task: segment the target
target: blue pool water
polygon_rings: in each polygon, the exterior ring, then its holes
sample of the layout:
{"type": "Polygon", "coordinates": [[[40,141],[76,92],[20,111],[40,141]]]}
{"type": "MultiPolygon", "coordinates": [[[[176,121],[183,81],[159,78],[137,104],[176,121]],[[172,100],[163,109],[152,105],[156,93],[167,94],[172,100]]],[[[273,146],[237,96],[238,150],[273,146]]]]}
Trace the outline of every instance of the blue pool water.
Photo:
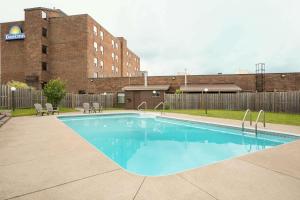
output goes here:
{"type": "Polygon", "coordinates": [[[243,134],[241,130],[236,128],[178,120],[142,114],[112,114],[108,115],[92,115],[68,117],[59,117],[60,120],[70,127],[86,140],[126,170],[136,174],[152,176],[167,175],[206,165],[237,156],[268,148],[295,140],[296,138],[277,135],[264,134],[260,133],[257,137],[249,134],[243,134]]]}

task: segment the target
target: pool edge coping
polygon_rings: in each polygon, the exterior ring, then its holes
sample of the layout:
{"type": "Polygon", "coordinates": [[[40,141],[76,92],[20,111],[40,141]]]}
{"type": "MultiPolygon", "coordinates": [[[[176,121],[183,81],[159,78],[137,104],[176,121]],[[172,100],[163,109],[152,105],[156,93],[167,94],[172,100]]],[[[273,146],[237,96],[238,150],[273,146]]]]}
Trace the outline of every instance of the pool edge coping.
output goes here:
{"type": "MultiPolygon", "coordinates": [[[[110,112],[90,113],[75,113],[64,115],[57,115],[56,118],[57,120],[60,117],[88,116],[88,115],[95,116],[107,115],[118,114],[146,114],[164,118],[175,119],[184,121],[197,122],[199,123],[210,124],[225,127],[229,127],[237,129],[241,129],[241,126],[224,123],[219,123],[207,121],[204,121],[200,119],[196,119],[188,118],[187,120],[185,116],[168,116],[153,112],[130,111],[108,111],[110,112]]],[[[270,133],[272,133],[268,135],[280,135],[298,137],[300,138],[300,134],[285,131],[285,132],[279,130],[269,129],[263,129],[259,128],[256,130],[266,134],[270,133]]],[[[251,128],[247,126],[245,128],[246,131],[255,132],[255,127],[251,128]]],[[[191,117],[198,117],[196,116],[192,116],[191,114],[191,117]]],[[[221,118],[216,118],[219,119],[223,119],[221,118]]],[[[180,112],[179,115],[181,115],[180,112]]],[[[212,119],[214,119],[213,116],[212,119]]],[[[174,113],[177,114],[179,113],[174,113]]]]}

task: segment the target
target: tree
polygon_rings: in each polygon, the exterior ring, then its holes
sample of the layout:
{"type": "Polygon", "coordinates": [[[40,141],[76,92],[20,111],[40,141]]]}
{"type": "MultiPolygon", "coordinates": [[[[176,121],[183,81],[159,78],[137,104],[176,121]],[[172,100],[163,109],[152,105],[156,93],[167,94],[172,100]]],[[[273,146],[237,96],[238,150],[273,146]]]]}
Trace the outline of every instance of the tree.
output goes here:
{"type": "Polygon", "coordinates": [[[13,81],[10,81],[6,84],[9,85],[11,87],[13,87],[23,89],[28,89],[32,88],[25,83],[17,81],[11,80],[13,81]]]}
{"type": "Polygon", "coordinates": [[[60,102],[64,97],[66,95],[65,84],[62,80],[58,79],[52,79],[54,80],[50,80],[45,86],[43,90],[44,94],[47,98],[47,102],[51,103],[54,107],[57,107],[60,102]]]}

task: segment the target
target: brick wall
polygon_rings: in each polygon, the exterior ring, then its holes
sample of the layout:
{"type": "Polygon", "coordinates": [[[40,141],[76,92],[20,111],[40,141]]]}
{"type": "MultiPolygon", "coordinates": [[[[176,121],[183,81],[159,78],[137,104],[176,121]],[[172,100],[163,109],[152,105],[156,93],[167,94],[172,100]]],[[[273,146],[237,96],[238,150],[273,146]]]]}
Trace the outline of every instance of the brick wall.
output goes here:
{"type": "MultiPolygon", "coordinates": [[[[160,95],[158,96],[153,96],[153,95],[152,91],[126,91],[125,96],[125,108],[128,109],[135,109],[144,101],[148,102],[147,103],[147,107],[148,109],[152,109],[161,102],[164,101],[164,95],[165,91],[156,91],[160,93],[160,95]]],[[[144,104],[141,108],[143,109],[144,108],[144,104]]]]}
{"type": "Polygon", "coordinates": [[[99,77],[116,76],[121,76],[120,43],[118,39],[111,34],[103,27],[93,19],[90,17],[88,17],[88,28],[87,26],[88,34],[88,48],[89,52],[88,61],[91,61],[91,64],[88,65],[88,76],[93,77],[94,72],[98,72],[99,77]],[[98,58],[98,67],[95,67],[93,59],[98,58]],[[98,43],[97,44],[98,49],[99,50],[95,51],[94,46],[94,42],[98,43]],[[100,66],[100,61],[103,61],[103,67],[100,66]],[[96,28],[96,32],[94,32],[94,25],[96,28]],[[112,70],[112,66],[114,66],[114,71],[112,70]],[[101,48],[103,48],[103,52],[102,54],[101,48]],[[114,55],[114,57],[111,56],[114,55]]]}
{"type": "Polygon", "coordinates": [[[1,83],[6,83],[11,80],[14,80],[25,81],[25,71],[24,66],[25,60],[24,53],[25,55],[24,48],[24,41],[22,40],[9,41],[5,41],[5,35],[9,33],[9,28],[13,25],[17,25],[23,28],[24,30],[24,24],[23,20],[18,22],[2,23],[1,26],[1,60],[1,83]]]}
{"type": "Polygon", "coordinates": [[[25,63],[23,67],[25,68],[25,77],[27,77],[34,76],[38,78],[34,80],[36,81],[29,80],[25,78],[27,83],[32,86],[39,89],[41,85],[40,85],[42,73],[41,62],[42,64],[42,59],[47,61],[47,55],[42,55],[42,44],[48,46],[47,41],[42,41],[42,27],[47,25],[47,21],[43,20],[41,10],[37,10],[33,9],[34,10],[26,10],[25,13],[25,31],[26,37],[24,41],[25,53],[25,63]]]}
{"type": "MultiPolygon", "coordinates": [[[[232,83],[237,85],[242,88],[243,91],[256,91],[256,79],[255,74],[230,74],[226,75],[188,75],[188,84],[213,83],[232,83]]],[[[127,85],[139,85],[144,84],[144,77],[119,77],[117,78],[89,79],[91,80],[87,83],[90,85],[88,92],[92,93],[107,92],[115,92],[122,91],[122,88],[127,85]]],[[[300,73],[271,73],[266,75],[265,81],[266,79],[265,85],[266,91],[275,91],[273,90],[281,91],[300,90],[300,73]]],[[[176,92],[174,91],[184,84],[184,76],[148,76],[148,85],[170,84],[171,86],[169,92],[176,92]]]]}
{"type": "Polygon", "coordinates": [[[71,16],[55,18],[50,18],[49,37],[49,71],[53,79],[58,77],[66,81],[67,86],[67,90],[71,92],[78,92],[78,90],[85,90],[86,86],[88,61],[87,58],[88,53],[87,46],[87,15],[78,15],[74,16],[71,16]]]}
{"type": "Polygon", "coordinates": [[[109,77],[132,76],[136,76],[137,74],[135,70],[139,71],[140,67],[139,62],[139,57],[127,48],[127,41],[123,38],[114,36],[92,18],[88,15],[88,25],[87,29],[88,35],[88,77],[93,78],[95,73],[97,73],[99,77],[109,77]],[[96,67],[94,63],[94,58],[96,58],[98,62],[96,67]],[[94,42],[97,46],[97,52],[94,47],[94,42]],[[104,63],[102,68],[100,64],[101,60],[104,63]],[[102,54],[101,48],[103,48],[103,52],[102,54]]]}

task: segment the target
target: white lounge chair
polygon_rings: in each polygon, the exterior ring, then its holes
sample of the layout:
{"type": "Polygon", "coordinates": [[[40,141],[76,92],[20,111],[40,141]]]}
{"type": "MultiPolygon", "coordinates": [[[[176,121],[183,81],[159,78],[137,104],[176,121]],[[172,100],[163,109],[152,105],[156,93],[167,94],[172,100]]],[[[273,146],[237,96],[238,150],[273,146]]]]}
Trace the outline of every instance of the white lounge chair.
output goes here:
{"type": "Polygon", "coordinates": [[[35,103],[34,106],[36,111],[36,115],[41,114],[39,115],[44,116],[42,115],[48,113],[48,111],[44,109],[43,109],[41,104],[35,103]]]}
{"type": "Polygon", "coordinates": [[[47,103],[45,104],[48,114],[51,113],[49,114],[54,114],[56,112],[58,115],[59,113],[59,108],[53,109],[53,107],[51,103],[47,103]]]}
{"type": "Polygon", "coordinates": [[[96,114],[97,110],[98,112],[102,112],[103,108],[99,103],[94,102],[93,105],[93,109],[96,114]]]}
{"type": "Polygon", "coordinates": [[[90,108],[90,104],[88,103],[83,103],[83,110],[84,108],[83,113],[87,113],[88,112],[89,113],[93,111],[93,110],[94,109],[90,108]]]}

